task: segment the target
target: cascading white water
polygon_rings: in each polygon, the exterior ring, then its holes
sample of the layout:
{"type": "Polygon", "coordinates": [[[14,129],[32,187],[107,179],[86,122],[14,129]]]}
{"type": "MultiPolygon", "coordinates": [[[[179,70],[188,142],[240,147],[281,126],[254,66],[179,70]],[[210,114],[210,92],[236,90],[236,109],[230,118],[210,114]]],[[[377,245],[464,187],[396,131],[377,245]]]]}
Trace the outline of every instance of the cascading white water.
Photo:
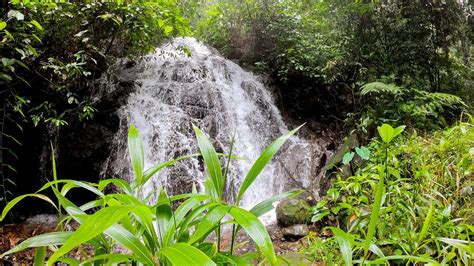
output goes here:
{"type": "MultiPolygon", "coordinates": [[[[128,126],[133,123],[140,131],[144,141],[146,156],[146,167],[198,151],[192,125],[196,125],[209,135],[217,151],[228,152],[232,135],[236,131],[234,154],[249,160],[234,160],[230,169],[226,191],[229,198],[233,198],[251,165],[267,145],[273,140],[288,131],[270,93],[254,75],[245,71],[236,64],[222,57],[215,51],[192,38],[177,38],[173,42],[158,49],[155,54],[144,57],[134,69],[138,72],[135,82],[135,91],[131,93],[125,105],[118,110],[121,123],[120,130],[115,137],[116,146],[104,169],[109,174],[132,177],[126,145],[128,126]],[[191,52],[192,56],[187,56],[187,51],[191,52]]],[[[167,187],[169,194],[190,192],[193,183],[201,187],[206,174],[202,162],[199,158],[192,158],[160,172],[145,187],[145,195],[162,186],[167,187]]],[[[283,190],[288,182],[288,178],[280,166],[278,160],[273,160],[265,169],[243,197],[242,206],[249,207],[283,190]]],[[[308,144],[294,137],[284,150],[294,151],[291,159],[311,170],[308,144]]],[[[307,183],[311,177],[310,170],[300,170],[298,178],[307,183]]]]}

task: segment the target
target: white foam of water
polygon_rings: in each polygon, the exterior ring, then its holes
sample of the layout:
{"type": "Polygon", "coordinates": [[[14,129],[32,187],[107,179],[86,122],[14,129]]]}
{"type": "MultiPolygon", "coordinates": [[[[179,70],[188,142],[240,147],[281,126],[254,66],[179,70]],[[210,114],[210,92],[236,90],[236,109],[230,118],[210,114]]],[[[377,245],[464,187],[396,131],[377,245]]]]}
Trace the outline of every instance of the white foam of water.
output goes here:
{"type": "MultiPolygon", "coordinates": [[[[140,131],[143,138],[146,152],[146,167],[150,167],[159,162],[167,161],[180,156],[197,152],[196,140],[191,125],[194,124],[207,133],[218,151],[228,152],[232,135],[236,129],[234,153],[250,160],[237,160],[232,162],[226,189],[230,201],[236,195],[245,175],[255,160],[268,144],[276,138],[288,131],[269,91],[252,73],[245,71],[236,64],[224,58],[212,49],[191,38],[177,38],[173,42],[158,49],[155,54],[144,57],[137,69],[141,70],[135,83],[137,88],[129,97],[126,104],[119,111],[121,127],[115,138],[116,147],[106,168],[119,176],[131,176],[126,148],[126,137],[129,124],[133,123],[140,131]],[[191,57],[186,56],[181,47],[187,47],[192,53],[191,57]]],[[[169,194],[189,192],[194,182],[201,187],[206,175],[202,163],[197,158],[193,158],[164,170],[151,179],[145,187],[144,195],[151,193],[161,186],[167,187],[169,194]]],[[[283,173],[275,160],[266,167],[243,197],[241,206],[248,208],[269,197],[283,190],[285,181],[283,173]]],[[[299,139],[295,138],[289,142],[297,143],[299,139]]]]}

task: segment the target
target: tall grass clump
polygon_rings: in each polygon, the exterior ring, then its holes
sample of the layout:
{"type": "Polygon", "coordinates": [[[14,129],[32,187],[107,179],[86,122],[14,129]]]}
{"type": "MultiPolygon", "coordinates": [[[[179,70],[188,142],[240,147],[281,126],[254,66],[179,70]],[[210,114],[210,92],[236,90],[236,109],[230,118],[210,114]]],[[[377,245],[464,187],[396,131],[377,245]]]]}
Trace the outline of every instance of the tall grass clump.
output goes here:
{"type": "Polygon", "coordinates": [[[240,199],[279,149],[299,128],[289,132],[276,140],[266,148],[255,162],[246,176],[240,189],[236,201],[232,203],[224,201],[224,191],[230,160],[234,158],[231,150],[227,155],[217,154],[207,136],[198,128],[194,127],[200,152],[158,164],[148,169],[144,169],[144,146],[138,130],[132,124],[128,136],[128,146],[134,178],[130,184],[122,179],[107,179],[94,183],[57,178],[54,156],[53,160],[53,181],[47,183],[35,193],[20,196],[10,201],[3,211],[0,219],[4,219],[10,210],[26,197],[36,197],[48,202],[60,213],[66,212],[66,217],[60,217],[60,224],[66,224],[74,220],[80,226],[74,231],[59,231],[35,236],[24,241],[10,250],[0,255],[1,258],[28,248],[38,248],[35,263],[44,264],[47,248],[53,252],[47,261],[48,266],[60,261],[72,265],[84,264],[167,265],[215,265],[220,264],[243,265],[252,265],[255,259],[273,265],[280,265],[280,260],[276,255],[268,232],[257,217],[272,209],[272,203],[284,197],[296,196],[301,191],[291,191],[275,196],[256,205],[250,211],[239,207],[240,199]],[[151,203],[147,200],[151,195],[144,195],[143,187],[151,177],[161,170],[192,156],[203,156],[208,176],[205,182],[205,189],[201,194],[194,190],[190,194],[168,195],[166,189],[159,189],[157,202],[151,203]],[[223,223],[233,225],[233,235],[243,229],[257,246],[259,252],[240,257],[232,254],[235,238],[232,239],[232,249],[222,250],[220,244],[220,228],[223,223]],[[95,194],[97,199],[79,206],[68,200],[67,195],[71,189],[84,189],[95,194]],[[92,245],[94,253],[92,257],[81,260],[69,255],[72,250],[85,244],[92,245]],[[115,186],[119,192],[105,193],[104,189],[110,185],[115,186]],[[226,168],[222,171],[219,156],[223,156],[227,159],[226,168]],[[43,193],[49,188],[56,197],[55,201],[43,193]],[[116,253],[116,247],[127,249],[127,253],[116,253]],[[210,235],[216,231],[217,241],[211,241],[210,235]],[[175,210],[172,203],[178,206],[175,210]]]}

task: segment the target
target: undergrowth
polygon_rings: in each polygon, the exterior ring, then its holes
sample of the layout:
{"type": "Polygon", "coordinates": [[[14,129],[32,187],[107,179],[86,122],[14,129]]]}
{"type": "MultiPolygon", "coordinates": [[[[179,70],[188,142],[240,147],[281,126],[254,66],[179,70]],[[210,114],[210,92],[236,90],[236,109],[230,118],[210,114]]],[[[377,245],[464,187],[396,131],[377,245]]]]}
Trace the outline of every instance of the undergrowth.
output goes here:
{"type": "Polygon", "coordinates": [[[313,209],[313,222],[333,226],[326,229],[331,229],[335,237],[321,238],[315,234],[308,237],[308,244],[303,251],[314,259],[338,264],[344,262],[349,266],[354,261],[361,263],[370,261],[374,263],[407,264],[424,262],[433,265],[472,265],[474,250],[474,225],[473,197],[474,187],[474,120],[468,115],[467,122],[460,122],[450,128],[436,132],[431,136],[418,135],[416,131],[398,138],[388,145],[379,129],[382,141],[375,139],[370,142],[369,149],[371,153],[369,160],[360,165],[354,176],[345,178],[339,177],[327,194],[313,209]],[[368,253],[365,245],[370,245],[368,253]],[[373,216],[374,211],[379,215],[373,216]]]}

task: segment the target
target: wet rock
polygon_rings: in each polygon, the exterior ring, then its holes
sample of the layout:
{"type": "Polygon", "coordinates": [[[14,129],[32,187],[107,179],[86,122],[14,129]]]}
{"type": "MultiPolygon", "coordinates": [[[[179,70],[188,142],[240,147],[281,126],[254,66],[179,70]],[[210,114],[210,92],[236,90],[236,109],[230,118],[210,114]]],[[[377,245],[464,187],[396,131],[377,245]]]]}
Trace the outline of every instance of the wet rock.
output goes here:
{"type": "Polygon", "coordinates": [[[307,225],[305,224],[297,224],[284,228],[282,231],[282,233],[285,239],[299,239],[308,235],[309,233],[309,229],[307,225]]]}
{"type": "Polygon", "coordinates": [[[310,222],[310,211],[311,207],[307,201],[303,199],[297,198],[288,199],[281,201],[278,205],[276,209],[276,213],[277,219],[280,224],[284,226],[289,226],[297,224],[304,224],[310,222]]]}

